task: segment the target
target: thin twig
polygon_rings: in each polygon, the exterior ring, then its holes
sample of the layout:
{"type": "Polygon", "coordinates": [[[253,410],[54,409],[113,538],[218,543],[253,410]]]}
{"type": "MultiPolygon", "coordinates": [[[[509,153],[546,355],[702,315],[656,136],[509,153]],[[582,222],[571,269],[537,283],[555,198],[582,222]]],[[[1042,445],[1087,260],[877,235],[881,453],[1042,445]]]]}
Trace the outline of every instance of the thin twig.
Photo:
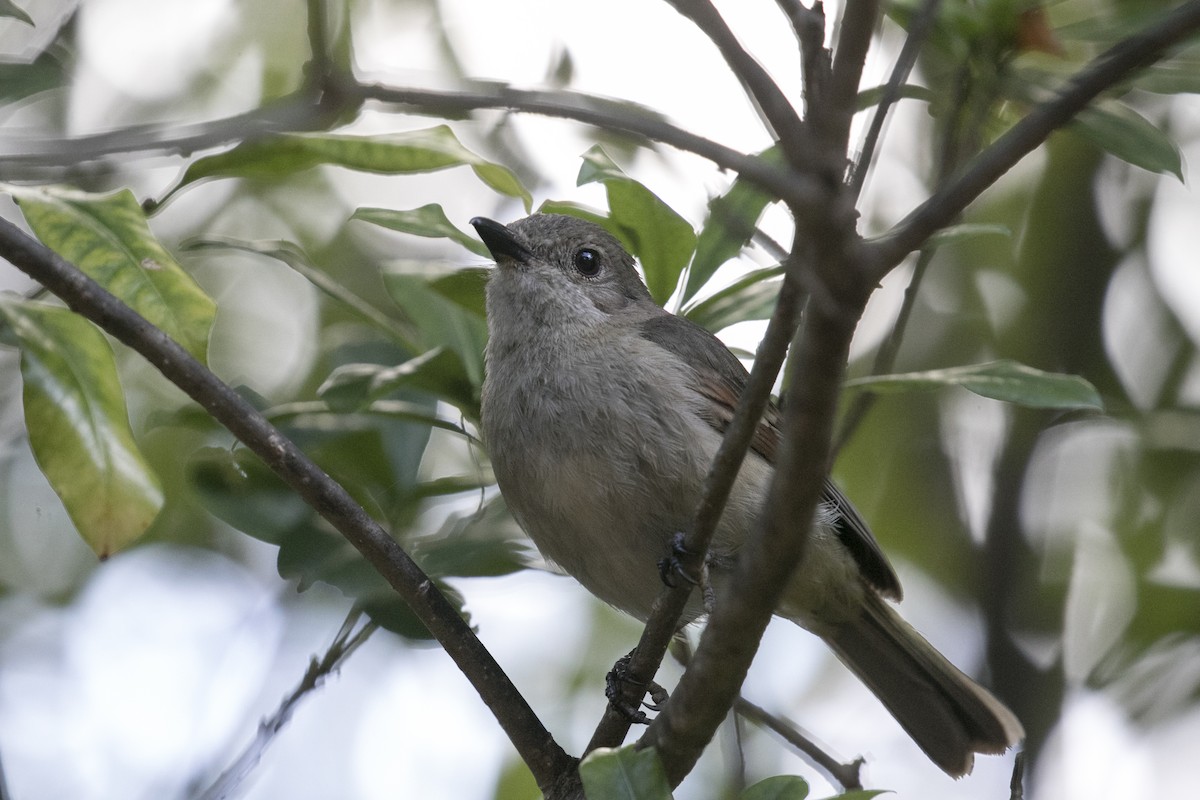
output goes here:
{"type": "Polygon", "coordinates": [[[1023,785],[1026,756],[1025,750],[1021,750],[1016,753],[1014,761],[1013,769],[1010,781],[1010,800],[1023,800],[1024,796],[1024,789],[1023,785]]]}
{"type": "Polygon", "coordinates": [[[1189,37],[1200,28],[1200,0],[1190,1],[1162,15],[1159,21],[1113,46],[1070,79],[1057,96],[1040,104],[967,165],[943,187],[892,228],[887,234],[868,244],[868,268],[872,280],[879,281],[910,252],[917,248],[933,233],[948,223],[1022,158],[1041,144],[1055,130],[1068,122],[1100,94],[1137,71],[1161,59],[1171,47],[1189,37]]]}
{"type": "MultiPolygon", "coordinates": [[[[795,724],[769,712],[739,695],[735,698],[733,719],[740,759],[742,740],[740,721],[742,717],[758,725],[774,732],[795,748],[815,767],[845,790],[861,789],[860,771],[864,760],[860,757],[852,762],[843,764],[816,744],[795,724]]],[[[686,669],[691,662],[692,650],[686,639],[675,639],[677,645],[671,651],[677,662],[686,669]]],[[[744,762],[741,767],[744,773],[744,762]]]]}
{"type": "Polygon", "coordinates": [[[570,791],[560,781],[578,781],[574,760],[559,747],[498,664],[457,611],[387,531],[383,530],[338,483],[329,477],[249,403],[162,332],[60,256],[6,220],[0,219],[0,255],[44,285],[72,309],[139,353],[254,452],[307,503],[345,537],[389,583],[436,638],[484,700],[549,798],[570,791]]]}
{"type": "Polygon", "coordinates": [[[940,8],[941,0],[925,0],[913,19],[901,51],[881,95],[848,182],[854,197],[860,196],[887,116],[892,106],[899,100],[902,89],[915,65],[917,57],[931,30],[940,8]]]}
{"type": "Polygon", "coordinates": [[[11,795],[8,788],[4,770],[2,757],[0,760],[0,800],[11,800],[11,795]]]}
{"type": "Polygon", "coordinates": [[[740,82],[748,97],[758,106],[771,128],[774,139],[779,142],[789,163],[797,169],[809,169],[813,163],[813,155],[803,123],[791,104],[767,71],[740,44],[719,13],[709,0],[666,0],[671,6],[694,23],[715,45],[733,74],[740,82]]]}
{"type": "Polygon", "coordinates": [[[363,99],[411,107],[420,111],[451,115],[479,109],[500,109],[567,119],[597,126],[607,131],[629,135],[663,143],[684,151],[696,154],[723,168],[736,172],[774,196],[806,208],[820,202],[820,188],[809,176],[740,152],[680,128],[651,113],[641,113],[609,99],[575,92],[522,90],[500,84],[478,91],[438,91],[418,88],[375,85],[360,86],[356,90],[363,99]]]}
{"type": "Polygon", "coordinates": [[[320,687],[326,678],[340,668],[354,651],[364,643],[379,626],[370,620],[355,632],[363,612],[356,607],[351,609],[324,655],[319,659],[313,658],[297,686],[282,702],[274,714],[260,722],[256,736],[233,762],[204,790],[189,795],[196,800],[218,800],[229,797],[259,764],[266,750],[287,723],[303,698],[320,687]]]}
{"type": "Polygon", "coordinates": [[[815,767],[823,772],[829,778],[845,790],[862,789],[860,771],[864,761],[862,756],[849,763],[843,763],[827,753],[792,722],[772,714],[739,695],[733,707],[737,712],[751,721],[774,732],[791,745],[815,767]]]}
{"type": "Polygon", "coordinates": [[[197,152],[277,133],[318,130],[326,123],[314,94],[305,89],[265,106],[218,120],[184,125],[156,124],[136,125],[98,134],[73,137],[10,138],[0,141],[0,177],[6,180],[25,179],[39,176],[39,170],[75,168],[81,163],[129,153],[190,155],[197,152]]]}
{"type": "Polygon", "coordinates": [[[307,33],[310,49],[310,59],[305,66],[305,83],[310,86],[322,86],[333,73],[332,61],[328,44],[328,29],[327,0],[306,0],[307,12],[307,33]]]}
{"type": "MultiPolygon", "coordinates": [[[[935,251],[932,247],[924,247],[919,254],[909,284],[906,289],[900,310],[890,332],[879,348],[871,369],[870,375],[882,375],[892,372],[907,325],[913,311],[920,286],[935,251]]],[[[835,455],[847,444],[878,398],[874,392],[863,391],[858,393],[843,416],[833,451],[835,455]]]]}

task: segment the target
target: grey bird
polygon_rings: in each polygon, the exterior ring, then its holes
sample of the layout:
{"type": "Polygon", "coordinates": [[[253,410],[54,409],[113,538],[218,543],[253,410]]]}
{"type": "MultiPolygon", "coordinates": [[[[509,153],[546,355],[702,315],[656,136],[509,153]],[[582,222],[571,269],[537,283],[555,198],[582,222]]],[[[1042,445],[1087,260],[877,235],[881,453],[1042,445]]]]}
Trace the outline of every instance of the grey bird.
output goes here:
{"type": "MultiPolygon", "coordinates": [[[[657,563],[670,550],[673,537],[691,524],[706,473],[749,375],[740,362],[713,334],[657,306],[639,276],[634,260],[617,239],[596,224],[569,216],[538,214],[507,225],[480,216],[470,221],[497,262],[487,286],[488,339],[482,401],[482,433],[504,501],[542,553],[602,600],[644,621],[663,582],[657,563]]],[[[1000,754],[1024,736],[1021,724],[1001,702],[955,667],[896,613],[888,601],[902,598],[898,578],[861,516],[833,483],[828,481],[805,558],[775,612],[821,637],[878,698],[934,763],[956,778],[972,771],[974,753],[1000,754]]],[[[707,561],[718,601],[741,543],[751,532],[770,483],[779,436],[779,410],[772,407],[759,425],[712,542],[707,561]]],[[[684,617],[689,623],[704,612],[695,598],[684,617]]]]}

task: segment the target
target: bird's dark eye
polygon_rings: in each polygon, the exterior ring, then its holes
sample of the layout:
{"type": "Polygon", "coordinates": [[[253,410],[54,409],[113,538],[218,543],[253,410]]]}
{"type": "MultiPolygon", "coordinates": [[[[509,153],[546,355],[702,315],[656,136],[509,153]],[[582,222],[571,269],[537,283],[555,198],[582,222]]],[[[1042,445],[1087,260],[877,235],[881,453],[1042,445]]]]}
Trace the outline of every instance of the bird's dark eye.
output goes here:
{"type": "Polygon", "coordinates": [[[574,256],[574,265],[577,271],[585,277],[593,277],[597,275],[601,269],[600,257],[597,251],[587,247],[577,250],[574,256]]]}

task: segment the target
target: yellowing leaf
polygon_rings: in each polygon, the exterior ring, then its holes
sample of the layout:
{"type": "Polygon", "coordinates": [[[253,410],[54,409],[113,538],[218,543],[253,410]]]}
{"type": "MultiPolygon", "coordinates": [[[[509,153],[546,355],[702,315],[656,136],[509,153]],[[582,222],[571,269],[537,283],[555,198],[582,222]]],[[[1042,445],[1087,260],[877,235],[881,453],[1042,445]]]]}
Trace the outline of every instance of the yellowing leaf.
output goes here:
{"type": "Polygon", "coordinates": [[[105,195],[91,194],[62,187],[6,187],[17,201],[29,225],[40,240],[170,336],[198,360],[205,363],[208,339],[215,315],[215,304],[153,235],[140,205],[128,189],[105,195]]]}
{"type": "Polygon", "coordinates": [[[131,430],[111,348],[102,333],[89,322],[66,309],[0,295],[0,313],[12,331],[21,350],[24,411],[30,442],[36,461],[60,499],[83,539],[103,559],[140,537],[152,523],[164,503],[159,480],[141,454],[131,430]]]}

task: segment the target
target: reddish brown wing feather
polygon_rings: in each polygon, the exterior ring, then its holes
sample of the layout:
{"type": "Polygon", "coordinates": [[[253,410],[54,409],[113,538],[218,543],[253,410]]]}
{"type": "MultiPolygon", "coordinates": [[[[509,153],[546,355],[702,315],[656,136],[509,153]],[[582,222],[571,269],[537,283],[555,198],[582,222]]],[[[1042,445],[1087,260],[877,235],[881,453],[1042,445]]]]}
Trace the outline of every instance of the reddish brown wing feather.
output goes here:
{"type": "MultiPolygon", "coordinates": [[[[704,420],[722,434],[727,429],[749,375],[738,359],[712,334],[687,320],[665,312],[642,324],[643,336],[688,362],[700,377],[699,392],[710,401],[704,420]]],[[[898,578],[863,519],[837,486],[826,479],[821,500],[837,512],[833,523],[839,539],[856,562],[864,579],[884,597],[898,601],[903,593],[898,578]]],[[[758,424],[751,441],[751,449],[771,464],[775,463],[780,439],[781,411],[771,402],[758,424]]]]}

